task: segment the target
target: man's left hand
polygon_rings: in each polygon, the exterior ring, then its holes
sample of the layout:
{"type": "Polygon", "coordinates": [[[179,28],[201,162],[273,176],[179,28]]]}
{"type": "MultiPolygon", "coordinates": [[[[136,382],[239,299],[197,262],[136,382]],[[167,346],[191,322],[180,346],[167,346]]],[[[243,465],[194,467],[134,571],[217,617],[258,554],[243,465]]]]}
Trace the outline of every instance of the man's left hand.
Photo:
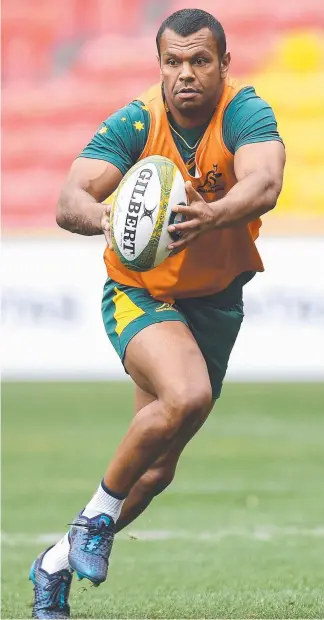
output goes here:
{"type": "Polygon", "coordinates": [[[187,195],[189,202],[189,206],[184,206],[178,205],[172,208],[173,212],[182,214],[186,217],[185,221],[178,224],[171,225],[167,228],[169,232],[176,232],[181,234],[181,238],[177,241],[172,242],[168,245],[168,249],[173,249],[182,250],[200,235],[214,228],[215,228],[215,211],[201,196],[193,187],[189,180],[185,185],[187,195]]]}

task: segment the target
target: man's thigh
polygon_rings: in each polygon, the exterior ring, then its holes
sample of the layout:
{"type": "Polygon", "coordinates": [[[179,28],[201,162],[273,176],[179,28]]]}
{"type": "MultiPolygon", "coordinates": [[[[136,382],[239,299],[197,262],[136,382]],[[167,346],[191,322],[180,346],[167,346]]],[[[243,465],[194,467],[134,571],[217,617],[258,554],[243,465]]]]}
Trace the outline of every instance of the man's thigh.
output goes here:
{"type": "Polygon", "coordinates": [[[102,316],[107,335],[123,363],[125,359],[126,350],[131,340],[140,332],[148,326],[167,321],[170,322],[180,322],[187,324],[186,320],[182,313],[171,305],[154,299],[147,290],[135,287],[127,286],[118,283],[108,278],[104,288],[102,303],[102,316]]]}
{"type": "Polygon", "coordinates": [[[211,387],[206,363],[193,335],[185,324],[181,322],[171,322],[166,321],[150,325],[136,334],[129,343],[126,350],[124,363],[127,371],[140,388],[170,406],[172,410],[175,403],[181,404],[191,402],[194,410],[194,402],[211,400],[211,387]]]}
{"type": "Polygon", "coordinates": [[[169,392],[179,396],[189,390],[193,398],[203,391],[210,392],[210,382],[205,361],[194,337],[187,326],[187,322],[183,314],[172,306],[156,300],[144,289],[121,285],[109,279],[105,285],[102,306],[102,314],[107,334],[120,357],[126,369],[136,384],[146,392],[158,398],[167,398],[169,392]]]}
{"type": "Polygon", "coordinates": [[[189,327],[196,340],[206,362],[212,387],[213,397],[215,399],[219,398],[221,392],[223,380],[225,376],[230,356],[241,326],[244,315],[242,297],[238,296],[237,299],[229,299],[227,303],[222,303],[219,296],[210,296],[206,297],[191,299],[185,299],[177,302],[177,306],[187,319],[189,327]]]}

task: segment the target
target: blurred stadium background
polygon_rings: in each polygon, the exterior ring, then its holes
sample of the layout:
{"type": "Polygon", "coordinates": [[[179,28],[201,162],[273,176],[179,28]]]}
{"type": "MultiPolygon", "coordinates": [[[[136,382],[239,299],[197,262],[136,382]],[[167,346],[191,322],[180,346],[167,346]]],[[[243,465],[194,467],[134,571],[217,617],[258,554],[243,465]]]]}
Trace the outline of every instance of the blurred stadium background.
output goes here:
{"type": "MultiPolygon", "coordinates": [[[[110,585],[86,596],[76,589],[72,595],[76,617],[180,618],[321,618],[324,612],[320,565],[324,550],[322,473],[323,469],[324,355],[324,10],[322,0],[220,0],[201,0],[198,6],[214,14],[223,23],[232,55],[232,75],[251,85],[273,106],[288,153],[284,189],[276,210],[265,217],[260,245],[267,272],[246,287],[246,322],[232,358],[224,395],[210,421],[188,448],[174,486],[138,521],[139,541],[131,547],[125,534],[117,542],[110,585]]],[[[160,78],[155,55],[155,35],[160,22],[173,11],[198,4],[189,0],[54,0],[2,0],[2,254],[4,263],[2,311],[3,383],[3,617],[22,618],[30,614],[31,591],[26,579],[28,566],[37,551],[56,538],[90,494],[131,415],[131,385],[113,382],[125,376],[105,334],[100,315],[101,291],[106,277],[102,257],[104,246],[102,238],[80,238],[59,229],[54,222],[58,194],[71,163],[103,120],[160,78]],[[85,382],[105,378],[104,384],[85,382]]]]}

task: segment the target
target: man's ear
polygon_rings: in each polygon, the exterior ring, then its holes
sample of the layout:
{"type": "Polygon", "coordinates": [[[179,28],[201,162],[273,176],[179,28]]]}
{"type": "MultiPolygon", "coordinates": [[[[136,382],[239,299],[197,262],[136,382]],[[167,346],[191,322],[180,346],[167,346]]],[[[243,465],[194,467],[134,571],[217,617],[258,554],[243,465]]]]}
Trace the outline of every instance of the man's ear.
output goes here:
{"type": "Polygon", "coordinates": [[[163,80],[161,68],[161,60],[158,53],[156,55],[157,62],[158,61],[160,73],[160,81],[162,82],[163,80]]]}
{"type": "Polygon", "coordinates": [[[231,56],[230,52],[226,52],[223,56],[221,60],[220,67],[221,78],[224,79],[227,77],[228,72],[231,60],[231,56]]]}

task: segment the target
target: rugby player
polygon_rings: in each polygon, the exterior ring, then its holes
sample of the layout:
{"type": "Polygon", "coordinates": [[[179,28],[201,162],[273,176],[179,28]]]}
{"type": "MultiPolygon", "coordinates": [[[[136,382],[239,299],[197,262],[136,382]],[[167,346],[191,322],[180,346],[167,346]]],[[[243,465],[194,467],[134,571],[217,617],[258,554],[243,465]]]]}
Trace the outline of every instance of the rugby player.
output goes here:
{"type": "Polygon", "coordinates": [[[182,234],[169,246],[178,251],[152,271],[141,273],[133,272],[124,267],[108,243],[105,253],[108,278],[104,288],[102,314],[106,331],[135,387],[135,416],[107,469],[97,491],[73,521],[69,531],[60,542],[40,555],[32,565],[31,578],[35,587],[33,616],[37,618],[69,618],[68,597],[73,573],[98,585],[106,579],[109,559],[115,533],[133,521],[171,482],[184,447],[203,424],[220,394],[229,358],[243,319],[242,291],[245,284],[264,268],[255,243],[261,223],[259,217],[275,207],[282,186],[285,152],[272,108],[257,95],[252,86],[239,84],[229,77],[230,57],[223,28],[212,15],[197,9],[186,9],[174,13],[162,23],[157,35],[157,47],[162,81],[104,121],[92,140],[74,162],[58,203],[57,222],[63,228],[81,235],[109,234],[109,206],[102,204],[115,190],[125,174],[138,160],[151,155],[165,156],[175,161],[185,180],[190,207],[179,206],[174,208],[188,219],[169,228],[182,234]]]}

